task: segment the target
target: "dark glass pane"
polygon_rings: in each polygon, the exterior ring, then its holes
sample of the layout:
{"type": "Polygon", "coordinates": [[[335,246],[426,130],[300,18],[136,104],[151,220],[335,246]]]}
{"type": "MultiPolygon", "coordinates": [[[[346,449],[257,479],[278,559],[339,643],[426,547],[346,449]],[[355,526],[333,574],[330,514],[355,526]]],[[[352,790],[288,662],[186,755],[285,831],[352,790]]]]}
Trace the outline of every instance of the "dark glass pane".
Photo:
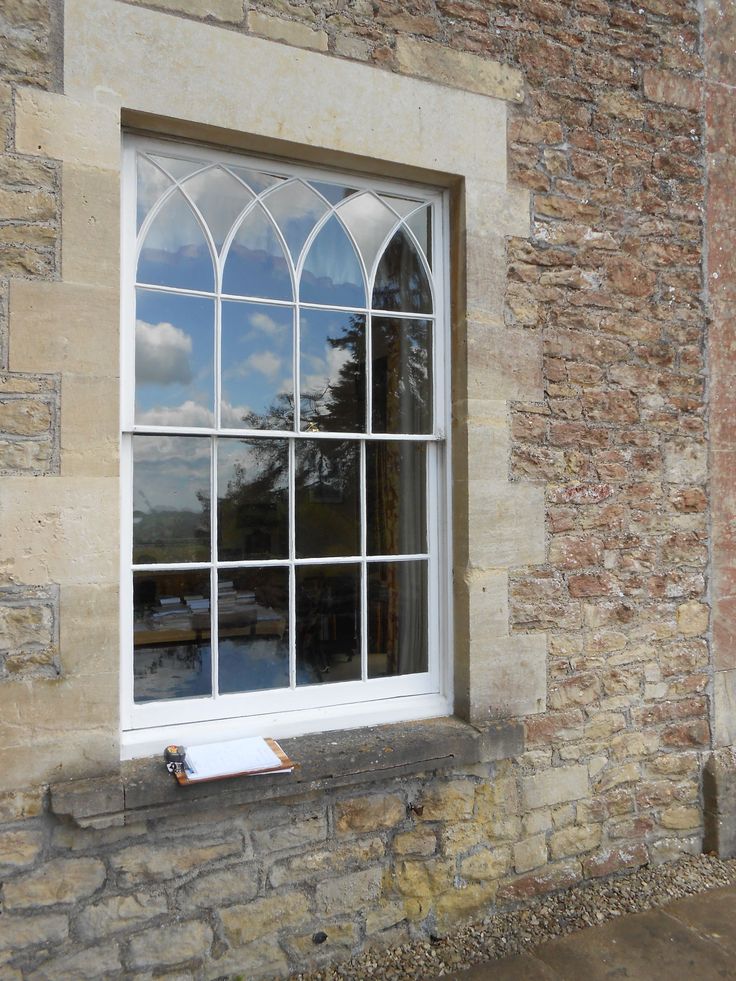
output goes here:
{"type": "Polygon", "coordinates": [[[133,440],[134,475],[133,488],[133,563],[140,564],[171,562],[208,561],[210,557],[210,443],[209,437],[134,435],[133,440]]]}
{"type": "Polygon", "coordinates": [[[296,567],[296,659],[297,681],[299,685],[357,680],[361,679],[360,576],[360,566],[351,564],[296,567]]]}
{"type": "Polygon", "coordinates": [[[315,181],[309,183],[332,204],[334,205],[353,194],[357,193],[355,189],[339,185],[315,181]]]}
{"type": "Polygon", "coordinates": [[[296,440],[295,484],[296,494],[296,555],[300,558],[328,556],[352,556],[360,553],[359,510],[359,444],[355,442],[329,439],[317,440],[296,440]]]}
{"type": "Polygon", "coordinates": [[[431,207],[426,207],[415,212],[407,219],[406,223],[415,236],[426,257],[430,269],[432,265],[432,260],[431,247],[432,243],[431,226],[431,207]]]}
{"type": "Polygon", "coordinates": [[[367,550],[369,555],[385,555],[422,553],[426,551],[426,448],[424,444],[394,441],[390,442],[368,442],[366,446],[367,506],[367,550]]]}
{"type": "Polygon", "coordinates": [[[207,571],[170,572],[134,572],[134,701],[139,702],[204,696],[211,694],[211,661],[210,580],[207,571]]]}
{"type": "Polygon", "coordinates": [[[368,563],[368,677],[373,678],[426,672],[428,668],[427,611],[427,565],[425,561],[391,563],[368,563]]]}
{"type": "Polygon", "coordinates": [[[340,432],[363,432],[365,428],[365,315],[303,308],[300,319],[300,375],[301,429],[340,432]]]}
{"type": "Polygon", "coordinates": [[[160,425],[180,427],[212,427],[214,423],[214,299],[137,288],[136,294],[135,374],[136,382],[135,405],[135,422],[140,425],[160,425]]]}
{"type": "Polygon", "coordinates": [[[289,687],[289,648],[288,633],[289,611],[289,569],[266,567],[221,571],[218,586],[218,628],[219,692],[227,693],[289,687]]]}
{"type": "Polygon", "coordinates": [[[280,429],[293,429],[293,309],[286,307],[222,300],[221,358],[222,362],[221,401],[221,420],[223,428],[280,429]]]}
{"type": "Polygon", "coordinates": [[[260,205],[255,205],[243,220],[229,248],[223,271],[223,292],[233,295],[292,300],[292,286],[288,263],[281,242],[276,234],[275,227],[260,205]]]}
{"type": "Polygon", "coordinates": [[[182,186],[201,212],[219,251],[225,239],[237,218],[249,202],[253,200],[253,195],[229,172],[219,167],[215,167],[199,173],[185,182],[182,186]]]}
{"type": "Polygon", "coordinates": [[[333,215],[325,224],[312,242],[302,270],[300,286],[300,301],[334,306],[366,307],[366,297],[361,267],[354,247],[340,222],[333,215]]]}
{"type": "Polygon", "coordinates": [[[396,225],[398,221],[397,215],[382,201],[371,193],[365,192],[351,198],[338,208],[337,212],[355,241],[369,275],[379,251],[390,232],[396,225]]]}
{"type": "Polygon", "coordinates": [[[144,240],[138,262],[137,280],[142,283],[186,288],[194,290],[213,291],[215,283],[212,255],[203,230],[184,196],[177,190],[170,195],[154,218],[144,240]]]}
{"type": "Polygon", "coordinates": [[[304,243],[317,222],[325,213],[328,207],[320,196],[313,190],[300,181],[291,181],[270,192],[263,200],[287,242],[294,264],[298,262],[304,243]]]}
{"type": "Polygon", "coordinates": [[[415,247],[409,236],[400,228],[389,243],[377,268],[372,300],[373,308],[379,310],[425,313],[432,313],[432,301],[429,281],[415,247]]]}
{"type": "Polygon", "coordinates": [[[284,439],[249,440],[220,438],[217,443],[218,507],[218,556],[220,561],[230,561],[288,557],[288,441],[284,439]]]}
{"type": "Polygon", "coordinates": [[[432,396],[432,321],[407,319],[388,319],[375,317],[372,322],[373,419],[372,423],[374,432],[417,434],[431,432],[433,423],[432,396]]]}

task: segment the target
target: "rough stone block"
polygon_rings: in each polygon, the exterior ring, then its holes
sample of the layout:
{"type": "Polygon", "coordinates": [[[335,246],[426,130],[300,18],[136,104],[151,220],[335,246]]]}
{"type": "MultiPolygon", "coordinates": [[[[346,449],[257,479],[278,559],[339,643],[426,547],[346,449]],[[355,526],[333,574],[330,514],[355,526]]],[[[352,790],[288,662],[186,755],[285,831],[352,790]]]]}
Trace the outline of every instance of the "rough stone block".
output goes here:
{"type": "Polygon", "coordinates": [[[131,941],[129,951],[130,964],[135,968],[160,967],[192,960],[202,961],[207,954],[214,935],[209,925],[196,920],[185,923],[168,924],[166,929],[154,928],[135,935],[131,941]]]}
{"type": "Polygon", "coordinates": [[[47,863],[20,878],[12,879],[4,884],[4,898],[5,908],[9,910],[19,910],[61,904],[75,903],[94,894],[105,881],[105,868],[102,862],[93,858],[78,858],[74,859],[57,859],[47,863]]]}
{"type": "Polygon", "coordinates": [[[52,408],[48,401],[40,399],[18,398],[0,400],[0,431],[12,435],[33,437],[49,433],[52,425],[52,408]]]}
{"type": "Polygon", "coordinates": [[[10,869],[22,868],[32,865],[40,854],[43,844],[43,837],[40,831],[19,829],[0,832],[0,867],[4,866],[10,869]]]}
{"type": "Polygon", "coordinates": [[[281,930],[292,930],[302,924],[305,925],[310,915],[308,898],[304,893],[296,891],[271,895],[244,905],[233,906],[221,911],[220,915],[226,937],[232,946],[242,946],[281,930]]]}
{"type": "Polygon", "coordinates": [[[246,963],[253,975],[273,978],[286,976],[288,972],[288,963],[286,955],[276,940],[268,938],[255,941],[234,951],[230,951],[217,960],[205,964],[203,977],[209,981],[220,981],[225,977],[237,978],[243,975],[243,967],[246,963]]]}
{"type": "Polygon", "coordinates": [[[430,79],[439,83],[493,97],[516,102],[523,102],[524,94],[523,76],[519,70],[469,53],[450,49],[435,43],[417,40],[400,35],[397,40],[396,55],[400,70],[404,73],[430,79]]]}
{"type": "Polygon", "coordinates": [[[166,897],[162,895],[139,893],[134,895],[109,897],[83,910],[77,919],[77,929],[81,937],[88,942],[97,942],[100,937],[115,933],[145,922],[167,912],[166,897]]]}
{"type": "Polygon", "coordinates": [[[254,898],[258,892],[259,884],[257,871],[254,867],[238,866],[202,875],[180,890],[178,897],[179,904],[185,908],[192,909],[215,908],[219,906],[237,902],[241,903],[254,898]]]}
{"type": "Polygon", "coordinates": [[[243,854],[243,841],[238,834],[231,840],[208,844],[196,845],[188,843],[184,846],[178,842],[161,843],[144,845],[135,845],[111,856],[110,863],[125,885],[166,880],[200,869],[205,869],[211,862],[243,854]]]}
{"type": "Polygon", "coordinates": [[[557,804],[586,797],[589,793],[588,771],[586,765],[558,766],[522,779],[522,806],[528,810],[557,804]]]}
{"type": "Polygon", "coordinates": [[[499,879],[508,872],[511,864],[511,852],[509,848],[499,847],[501,848],[483,848],[462,859],[459,868],[460,873],[463,877],[482,881],[486,880],[499,879]]]}
{"type": "Polygon", "coordinates": [[[328,879],[318,884],[316,891],[316,906],[319,913],[329,916],[338,916],[355,912],[356,897],[360,897],[360,904],[373,905],[378,899],[381,893],[383,873],[383,869],[379,867],[351,873],[334,879],[328,879]]]}
{"type": "Polygon", "coordinates": [[[703,95],[702,85],[697,78],[655,68],[646,68],[643,73],[643,84],[645,97],[653,101],[694,111],[698,111],[701,106],[703,95]]]}
{"type": "Polygon", "coordinates": [[[527,872],[545,865],[547,861],[547,846],[545,834],[538,834],[517,843],[513,845],[513,861],[515,871],[520,874],[527,872]]]}
{"type": "Polygon", "coordinates": [[[402,798],[394,794],[378,794],[374,795],[347,799],[338,802],[335,806],[335,814],[336,828],[338,832],[364,832],[387,829],[395,826],[406,818],[406,804],[402,798]]]}
{"type": "Polygon", "coordinates": [[[98,944],[93,948],[74,954],[53,958],[45,963],[37,970],[27,975],[30,981],[58,981],[62,978],[73,978],[77,981],[98,981],[99,977],[113,976],[122,969],[118,948],[113,945],[98,944]]]}
{"type": "Polygon", "coordinates": [[[324,841],[327,836],[327,825],[326,814],[318,813],[301,815],[298,821],[285,825],[281,825],[265,830],[258,830],[253,833],[253,839],[257,851],[262,853],[278,851],[293,848],[303,848],[320,841],[324,841]]]}
{"type": "Polygon", "coordinates": [[[0,964],[4,952],[19,950],[41,944],[52,944],[61,942],[67,938],[69,930],[67,916],[58,914],[27,916],[15,916],[4,914],[0,919],[0,964]]]}
{"type": "Polygon", "coordinates": [[[422,812],[418,817],[423,821],[460,821],[470,819],[473,813],[475,794],[475,788],[473,782],[469,780],[451,780],[447,782],[435,783],[426,788],[421,798],[422,812]]]}
{"type": "Polygon", "coordinates": [[[305,24],[276,17],[257,11],[250,11],[248,17],[248,27],[251,32],[275,41],[281,41],[293,46],[326,52],[328,45],[328,37],[325,31],[315,29],[305,24]]]}

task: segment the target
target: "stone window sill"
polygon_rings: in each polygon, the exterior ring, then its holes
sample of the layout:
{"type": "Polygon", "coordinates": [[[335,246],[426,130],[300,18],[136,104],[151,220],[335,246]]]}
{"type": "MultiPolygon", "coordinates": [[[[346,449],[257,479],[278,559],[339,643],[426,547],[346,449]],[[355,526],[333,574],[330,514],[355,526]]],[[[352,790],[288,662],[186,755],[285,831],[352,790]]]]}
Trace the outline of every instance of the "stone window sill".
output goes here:
{"type": "Polygon", "coordinates": [[[376,782],[415,773],[472,765],[517,756],[523,751],[523,728],[520,722],[506,721],[480,729],[453,717],[343,731],[319,733],[279,741],[287,754],[300,766],[290,774],[237,777],[181,788],[165,769],[159,757],[126,762],[113,774],[61,783],[51,786],[51,810],[83,827],[105,828],[181,813],[191,814],[193,808],[247,804],[336,788],[376,782]]]}

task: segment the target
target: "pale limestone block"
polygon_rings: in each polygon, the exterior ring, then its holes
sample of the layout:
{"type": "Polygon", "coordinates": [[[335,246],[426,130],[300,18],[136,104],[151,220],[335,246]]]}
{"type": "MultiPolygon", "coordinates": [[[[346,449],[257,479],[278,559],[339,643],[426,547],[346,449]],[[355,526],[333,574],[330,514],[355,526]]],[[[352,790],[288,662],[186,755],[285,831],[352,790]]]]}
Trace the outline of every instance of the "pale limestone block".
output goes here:
{"type": "Polygon", "coordinates": [[[315,897],[317,912],[328,917],[354,913],[356,902],[356,897],[360,897],[360,903],[367,905],[374,905],[380,897],[382,886],[383,868],[379,867],[359,871],[331,879],[326,879],[317,885],[315,897]]]}
{"type": "Polygon", "coordinates": [[[63,673],[69,677],[86,676],[99,677],[102,673],[109,679],[113,688],[117,689],[116,677],[119,667],[120,647],[119,634],[120,624],[119,588],[116,582],[101,584],[66,584],[60,589],[59,642],[63,660],[63,673]]]}
{"type": "Polygon", "coordinates": [[[219,912],[227,940],[233,946],[242,946],[269,935],[280,929],[292,930],[301,924],[305,924],[310,916],[309,901],[305,893],[298,891],[292,891],[255,900],[245,905],[232,906],[219,912]]]}
{"type": "Polygon", "coordinates": [[[496,569],[543,563],[545,558],[544,489],[533,485],[500,481],[469,480],[468,485],[468,518],[469,562],[473,568],[496,569]]]}
{"type": "Polygon", "coordinates": [[[62,584],[115,583],[119,576],[119,481],[115,478],[69,478],[55,476],[42,478],[10,477],[5,480],[0,515],[4,528],[2,561],[7,575],[15,575],[20,582],[54,582],[62,584]]]}
{"type": "Polygon", "coordinates": [[[40,831],[18,829],[0,832],[0,866],[5,866],[14,869],[27,867],[33,864],[39,855],[43,844],[43,839],[40,831]]]}
{"type": "Polygon", "coordinates": [[[120,279],[120,174],[114,171],[81,167],[64,163],[62,181],[62,277],[65,282],[118,288],[120,279]]]}
{"type": "Polygon", "coordinates": [[[119,288],[106,288],[57,282],[46,282],[15,279],[11,281],[9,305],[11,320],[9,352],[10,370],[20,372],[75,372],[107,377],[114,382],[119,372],[119,288]]]}
{"type": "Polygon", "coordinates": [[[421,41],[399,35],[396,45],[396,55],[400,70],[408,74],[428,78],[443,84],[514,102],[522,102],[524,98],[523,74],[517,69],[467,52],[457,51],[433,42],[421,41]]]}
{"type": "Polygon", "coordinates": [[[61,474],[66,477],[119,477],[119,402],[116,397],[117,387],[112,379],[76,374],[66,374],[62,382],[61,415],[61,474]]]}
{"type": "Polygon", "coordinates": [[[65,93],[83,102],[94,91],[98,101],[115,102],[129,109],[226,129],[252,137],[288,141],[303,149],[303,157],[330,162],[329,150],[421,169],[503,181],[506,173],[506,106],[502,101],[381,70],[359,62],[336,59],[322,53],[297,49],[234,31],[225,31],[153,11],[107,0],[68,0],[65,6],[65,93]],[[386,107],[391,106],[392,126],[386,126],[386,107]],[[151,84],[151,64],[157,65],[155,84],[151,84]]]}
{"type": "Polygon", "coordinates": [[[78,858],[72,859],[57,859],[47,863],[21,877],[8,880],[4,886],[4,903],[6,909],[19,910],[76,902],[95,893],[105,881],[105,865],[96,858],[78,858]]]}
{"type": "Polygon", "coordinates": [[[468,321],[466,326],[467,346],[467,383],[468,397],[480,399],[537,401],[542,399],[544,394],[542,371],[542,338],[530,332],[493,324],[468,321]]]}
{"type": "Polygon", "coordinates": [[[166,898],[161,895],[140,893],[126,896],[114,896],[106,898],[82,911],[77,922],[77,929],[82,939],[95,942],[100,936],[105,936],[144,922],[168,911],[166,898]]]}
{"type": "Polygon", "coordinates": [[[504,304],[507,274],[507,267],[505,243],[501,237],[483,234],[467,234],[466,239],[465,287],[466,291],[465,303],[467,319],[480,323],[488,323],[500,326],[504,323],[504,304]]]}
{"type": "Polygon", "coordinates": [[[471,623],[471,658],[474,663],[484,658],[488,661],[485,671],[490,698],[489,715],[491,719],[513,718],[545,712],[547,687],[546,666],[547,655],[545,637],[538,635],[515,635],[496,643],[490,642],[485,638],[476,638],[471,623]]]}
{"type": "Polygon", "coordinates": [[[465,218],[466,232],[468,236],[480,236],[503,240],[503,236],[529,237],[531,229],[531,213],[530,194],[527,189],[505,186],[505,176],[500,178],[497,172],[489,173],[480,178],[468,178],[465,183],[465,218]]]}
{"type": "MultiPolygon", "coordinates": [[[[240,24],[243,19],[243,0],[156,0],[156,6],[174,13],[180,13],[201,18],[208,18],[227,23],[240,24]]],[[[148,4],[148,0],[131,0],[131,2],[148,4]]]]}
{"type": "Polygon", "coordinates": [[[664,458],[665,480],[679,484],[702,483],[707,479],[707,447],[705,443],[682,437],[678,437],[664,441],[664,458]]]}
{"type": "Polygon", "coordinates": [[[15,134],[16,148],[20,153],[60,159],[71,164],[119,171],[120,163],[120,114],[114,109],[88,101],[77,102],[62,95],[33,88],[21,88],[16,92],[15,113],[16,125],[15,134]]]}
{"type": "MultiPolygon", "coordinates": [[[[230,951],[218,960],[209,961],[203,968],[205,981],[219,981],[224,977],[243,977],[243,968],[245,964],[253,975],[276,978],[285,977],[288,973],[288,962],[285,954],[276,940],[271,938],[257,940],[234,951],[230,951]]],[[[179,979],[183,981],[180,974],[179,979]]]]}
{"type": "Polygon", "coordinates": [[[462,404],[466,407],[467,417],[466,422],[468,467],[472,478],[482,480],[492,480],[507,475],[509,466],[510,440],[508,405],[505,401],[473,399],[462,404]]]}
{"type": "Polygon", "coordinates": [[[366,61],[370,56],[370,45],[367,40],[349,35],[338,35],[335,40],[335,53],[343,57],[366,61]]]}
{"type": "Polygon", "coordinates": [[[714,706],[715,726],[714,743],[716,747],[736,746],[736,669],[725,671],[719,671],[714,673],[714,706]]]}
{"type": "Polygon", "coordinates": [[[328,37],[325,31],[315,29],[303,23],[287,20],[257,11],[250,11],[248,17],[248,27],[251,32],[275,41],[281,41],[293,46],[326,52],[328,45],[328,37]]]}
{"type": "Polygon", "coordinates": [[[62,978],[73,978],[77,981],[96,981],[101,977],[110,977],[118,973],[122,968],[118,948],[112,945],[103,945],[98,943],[94,947],[77,953],[55,958],[45,962],[41,967],[26,976],[32,981],[58,981],[62,978]]]}
{"type": "Polygon", "coordinates": [[[473,649],[480,646],[484,638],[490,644],[498,638],[509,637],[508,575],[506,571],[470,570],[466,575],[467,587],[469,595],[469,630],[472,638],[471,642],[473,649]]]}
{"type": "MultiPolygon", "coordinates": [[[[108,708],[104,727],[79,732],[80,718],[68,718],[60,714],[55,733],[41,735],[27,720],[33,718],[32,711],[62,712],[64,707],[63,698],[49,699],[47,704],[30,705],[23,720],[7,724],[4,715],[19,702],[18,695],[21,685],[6,683],[0,695],[0,790],[15,790],[32,784],[99,774],[119,764],[120,757],[117,718],[117,704],[113,710],[108,708]]],[[[55,683],[46,682],[43,687],[55,687],[55,683]]],[[[76,711],[80,712],[80,704],[78,700],[75,704],[76,711]]]]}
{"type": "Polygon", "coordinates": [[[156,927],[135,935],[130,942],[129,955],[130,964],[136,968],[163,966],[191,959],[201,960],[209,948],[213,938],[212,928],[204,922],[190,921],[186,923],[167,924],[165,929],[156,927]]]}
{"type": "Polygon", "coordinates": [[[0,964],[4,953],[11,950],[20,950],[26,947],[42,943],[51,944],[61,942],[68,937],[68,920],[66,915],[57,914],[30,916],[32,917],[4,915],[0,919],[0,964]]]}
{"type": "Polygon", "coordinates": [[[587,768],[581,765],[555,767],[522,779],[522,797],[524,810],[543,807],[578,799],[588,796],[589,788],[587,768]]]}

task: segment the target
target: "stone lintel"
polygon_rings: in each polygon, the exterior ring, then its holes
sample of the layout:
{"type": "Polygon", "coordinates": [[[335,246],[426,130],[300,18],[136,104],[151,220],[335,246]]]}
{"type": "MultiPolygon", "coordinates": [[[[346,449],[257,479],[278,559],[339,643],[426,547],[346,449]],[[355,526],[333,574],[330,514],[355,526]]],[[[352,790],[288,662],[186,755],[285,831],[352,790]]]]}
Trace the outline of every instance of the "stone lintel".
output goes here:
{"type": "Polygon", "coordinates": [[[290,774],[237,777],[185,787],[179,786],[157,758],[126,762],[114,774],[59,783],[51,787],[51,810],[57,815],[70,817],[82,827],[103,827],[181,813],[191,813],[194,807],[226,806],[253,803],[355,785],[376,783],[411,774],[470,765],[518,756],[524,749],[523,726],[519,722],[502,722],[478,728],[453,717],[345,731],[322,733],[281,740],[282,748],[299,766],[290,774]]]}

